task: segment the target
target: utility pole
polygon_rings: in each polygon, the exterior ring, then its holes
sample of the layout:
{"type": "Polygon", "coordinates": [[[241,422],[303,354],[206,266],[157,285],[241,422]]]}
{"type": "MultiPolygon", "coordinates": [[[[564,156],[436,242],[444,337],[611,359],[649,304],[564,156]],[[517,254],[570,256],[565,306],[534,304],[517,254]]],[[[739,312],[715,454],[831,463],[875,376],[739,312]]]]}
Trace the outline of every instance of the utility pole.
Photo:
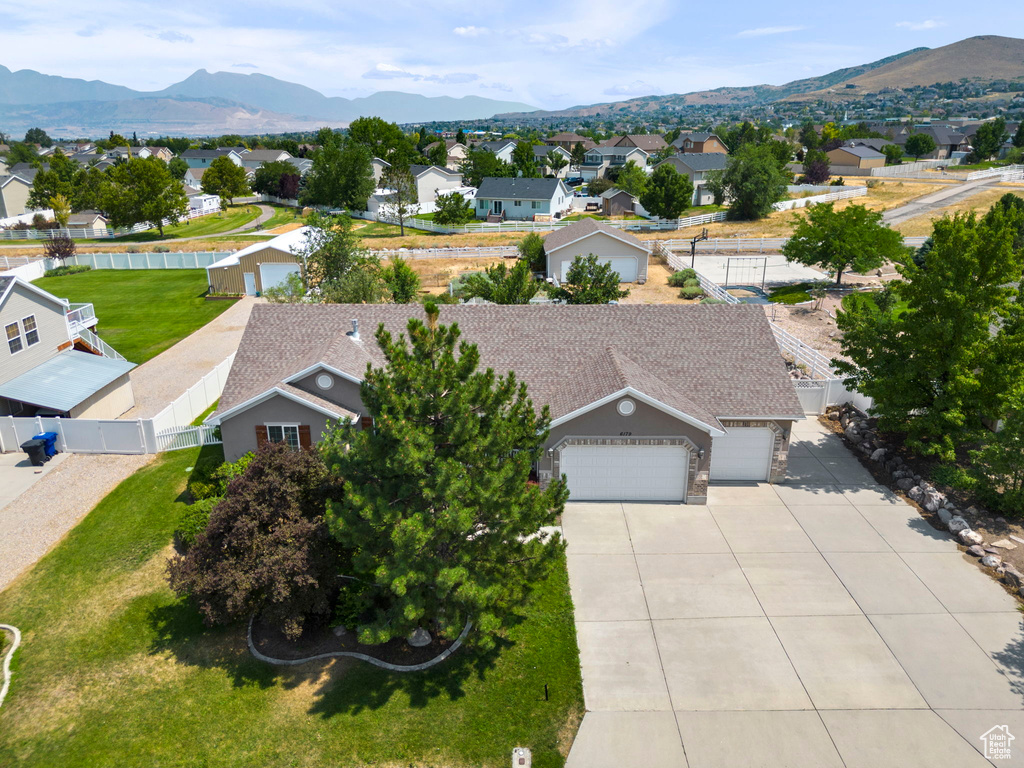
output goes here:
{"type": "Polygon", "coordinates": [[[697,242],[709,239],[708,238],[708,232],[707,228],[703,228],[701,234],[696,236],[691,239],[691,268],[695,268],[695,255],[697,242]]]}

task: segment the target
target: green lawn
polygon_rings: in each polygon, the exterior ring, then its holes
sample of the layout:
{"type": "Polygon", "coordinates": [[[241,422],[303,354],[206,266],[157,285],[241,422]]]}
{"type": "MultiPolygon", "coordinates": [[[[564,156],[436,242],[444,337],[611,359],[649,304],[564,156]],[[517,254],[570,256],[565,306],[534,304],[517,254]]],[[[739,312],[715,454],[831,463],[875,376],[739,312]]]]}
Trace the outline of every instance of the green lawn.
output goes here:
{"type": "MultiPolygon", "coordinates": [[[[845,296],[842,300],[842,308],[848,311],[853,307],[859,305],[867,305],[873,308],[877,309],[874,292],[855,292],[845,296]]],[[[893,307],[893,314],[896,318],[908,310],[908,305],[906,301],[898,298],[893,307]]]]}
{"type": "Polygon", "coordinates": [[[76,239],[75,243],[97,244],[144,242],[148,242],[217,234],[231,231],[257,218],[260,210],[253,205],[233,205],[224,210],[164,228],[164,235],[160,234],[158,229],[152,229],[113,239],[76,239]]]}
{"type": "Polygon", "coordinates": [[[583,709],[573,617],[564,567],[538,589],[537,600],[497,654],[482,657],[464,649],[427,673],[393,674],[353,660],[314,663],[295,668],[274,668],[253,660],[246,650],[243,627],[207,630],[192,606],[177,600],[167,588],[164,569],[189,470],[198,462],[198,449],[165,454],[120,484],[43,560],[0,595],[0,621],[20,627],[25,641],[15,658],[13,684],[0,716],[0,765],[134,768],[205,766],[507,766],[513,746],[531,746],[537,768],[561,765],[583,709]],[[549,685],[550,701],[544,701],[544,683],[549,685]]]}
{"type": "Polygon", "coordinates": [[[207,273],[201,270],[94,270],[80,274],[38,279],[33,284],[73,303],[93,303],[99,322],[98,331],[100,336],[131,362],[142,364],[212,320],[235,303],[229,300],[206,301],[203,297],[207,290],[207,273]]]}
{"type": "Polygon", "coordinates": [[[769,291],[768,298],[771,302],[791,305],[809,301],[811,300],[810,290],[820,284],[809,282],[803,282],[789,285],[785,285],[774,288],[769,291]]]}
{"type": "Polygon", "coordinates": [[[286,224],[297,222],[303,223],[301,215],[301,208],[298,208],[267,203],[263,203],[263,205],[268,205],[275,210],[271,218],[263,224],[263,229],[268,230],[286,224]]]}

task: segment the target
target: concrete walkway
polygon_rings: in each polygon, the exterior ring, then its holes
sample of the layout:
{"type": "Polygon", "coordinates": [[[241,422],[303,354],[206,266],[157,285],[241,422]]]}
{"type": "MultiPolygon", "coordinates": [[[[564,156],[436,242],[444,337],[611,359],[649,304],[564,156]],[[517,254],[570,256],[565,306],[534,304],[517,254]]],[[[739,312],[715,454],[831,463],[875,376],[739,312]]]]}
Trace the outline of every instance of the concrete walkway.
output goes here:
{"type": "MultiPolygon", "coordinates": [[[[960,553],[948,535],[931,529],[907,503],[876,484],[840,441],[813,422],[797,426],[791,455],[792,481],[784,485],[711,486],[708,506],[617,503],[570,503],[563,517],[587,712],[568,759],[569,768],[608,768],[625,765],[652,768],[737,768],[748,766],[812,768],[966,768],[987,766],[980,737],[995,726],[1008,726],[1010,734],[1024,734],[1024,632],[1016,601],[960,553]]],[[[1024,765],[1023,745],[995,765],[1024,765]]]]}
{"type": "Polygon", "coordinates": [[[986,178],[949,186],[930,194],[911,201],[905,205],[885,211],[883,215],[883,222],[890,226],[925,214],[931,211],[949,206],[985,190],[1000,182],[998,177],[996,178],[986,178]]]}

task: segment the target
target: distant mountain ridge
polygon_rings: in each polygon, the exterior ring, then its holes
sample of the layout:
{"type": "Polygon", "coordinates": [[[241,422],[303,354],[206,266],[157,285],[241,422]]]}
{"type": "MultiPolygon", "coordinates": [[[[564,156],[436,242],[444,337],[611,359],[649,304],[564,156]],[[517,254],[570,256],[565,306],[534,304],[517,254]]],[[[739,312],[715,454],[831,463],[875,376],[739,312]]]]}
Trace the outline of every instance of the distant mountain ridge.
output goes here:
{"type": "Polygon", "coordinates": [[[380,92],[361,98],[328,97],[311,88],[260,74],[197,71],[187,78],[160,91],[144,92],[108,83],[41,74],[32,70],[14,71],[0,65],[0,129],[14,133],[36,125],[65,136],[125,128],[156,133],[224,133],[229,123],[232,131],[257,132],[303,130],[325,124],[346,124],[357,117],[374,115],[398,123],[455,120],[487,119],[499,112],[529,112],[535,108],[523,103],[494,100],[481,97],[430,97],[393,91],[380,92]]]}
{"type": "MultiPolygon", "coordinates": [[[[964,78],[980,81],[1024,77],[1024,40],[990,35],[970,38],[935,49],[919,47],[863,65],[836,70],[821,76],[797,80],[779,86],[766,84],[743,87],[729,87],[686,93],[639,97],[622,101],[572,107],[564,110],[531,112],[532,117],[578,117],[652,111],[665,107],[703,105],[758,105],[784,101],[798,101],[822,98],[840,100],[888,87],[893,88],[931,85],[937,82],[959,81],[964,78]],[[845,92],[831,92],[840,86],[845,92]],[[857,87],[847,89],[846,84],[857,87]]],[[[509,119],[516,115],[500,115],[509,119]]]]}

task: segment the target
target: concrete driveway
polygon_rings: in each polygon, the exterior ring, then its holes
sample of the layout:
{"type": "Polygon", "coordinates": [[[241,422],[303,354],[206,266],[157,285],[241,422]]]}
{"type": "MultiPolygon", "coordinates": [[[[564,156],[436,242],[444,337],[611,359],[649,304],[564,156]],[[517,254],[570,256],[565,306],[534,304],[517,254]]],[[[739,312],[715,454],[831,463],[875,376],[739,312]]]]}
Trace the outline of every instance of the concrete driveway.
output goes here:
{"type": "MultiPolygon", "coordinates": [[[[780,253],[698,253],[695,260],[695,269],[716,284],[734,286],[746,285],[760,286],[763,279],[766,286],[807,281],[826,280],[827,276],[819,270],[789,261],[780,253]]],[[[685,264],[690,265],[689,253],[682,254],[685,264]]]]}
{"type": "MultiPolygon", "coordinates": [[[[563,517],[587,711],[568,760],[570,768],[625,766],[652,768],[740,768],[747,766],[810,768],[965,768],[988,765],[981,736],[997,725],[1024,739],[1024,633],[1016,602],[960,553],[949,537],[930,528],[909,505],[876,484],[838,439],[811,422],[795,427],[789,484],[711,487],[708,506],[628,503],[570,503],[563,517]]],[[[1024,740],[1008,759],[992,761],[997,765],[1024,765],[1024,740]]]]}

